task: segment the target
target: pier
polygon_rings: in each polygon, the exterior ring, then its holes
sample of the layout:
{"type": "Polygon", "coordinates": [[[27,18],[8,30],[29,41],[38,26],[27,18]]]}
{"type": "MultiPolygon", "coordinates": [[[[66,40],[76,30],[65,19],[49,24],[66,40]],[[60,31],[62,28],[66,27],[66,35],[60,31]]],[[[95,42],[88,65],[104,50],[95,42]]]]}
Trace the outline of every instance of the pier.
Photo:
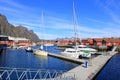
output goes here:
{"type": "Polygon", "coordinates": [[[89,65],[87,69],[85,66],[85,64],[83,64],[65,73],[62,75],[67,75],[67,73],[75,73],[73,75],[75,76],[75,80],[92,80],[101,70],[112,56],[116,54],[118,52],[110,52],[106,55],[102,55],[98,56],[91,60],[92,62],[91,61],[92,65],[89,65]]]}
{"type": "Polygon", "coordinates": [[[50,56],[61,59],[69,61],[76,63],[81,64],[85,62],[85,60],[81,59],[72,58],[63,56],[58,54],[48,53],[48,56],[50,56]]]}
{"type": "MultiPolygon", "coordinates": [[[[111,52],[104,52],[103,54],[101,53],[102,54],[90,60],[89,58],[88,60],[88,64],[89,64],[87,69],[85,65],[86,64],[84,64],[86,60],[81,59],[77,59],[61,56],[63,55],[54,54],[50,53],[47,55],[54,57],[69,61],[71,61],[77,63],[81,63],[81,65],[63,74],[62,76],[67,76],[68,73],[73,73],[72,76],[74,76],[75,80],[92,80],[101,70],[113,55],[114,55],[118,52],[109,51],[111,52]]],[[[68,76],[69,78],[69,75],[68,76]]]]}

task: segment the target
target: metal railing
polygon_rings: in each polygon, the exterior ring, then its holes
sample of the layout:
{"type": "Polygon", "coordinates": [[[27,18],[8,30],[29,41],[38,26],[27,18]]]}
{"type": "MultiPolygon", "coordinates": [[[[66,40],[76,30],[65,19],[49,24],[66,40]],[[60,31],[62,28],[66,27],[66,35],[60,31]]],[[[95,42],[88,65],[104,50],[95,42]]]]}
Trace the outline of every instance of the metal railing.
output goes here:
{"type": "Polygon", "coordinates": [[[0,67],[0,80],[76,80],[75,77],[74,73],[67,73],[69,72],[65,73],[67,71],[61,70],[47,70],[37,69],[39,70],[31,69],[25,69],[21,68],[23,69],[19,68],[8,68],[0,67]]]}

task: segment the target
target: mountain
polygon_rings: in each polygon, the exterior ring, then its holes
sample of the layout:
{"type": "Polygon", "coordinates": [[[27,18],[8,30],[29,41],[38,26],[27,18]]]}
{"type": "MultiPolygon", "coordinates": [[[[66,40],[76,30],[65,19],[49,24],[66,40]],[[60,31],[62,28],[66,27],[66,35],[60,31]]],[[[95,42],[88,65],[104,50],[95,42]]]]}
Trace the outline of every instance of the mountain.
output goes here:
{"type": "Polygon", "coordinates": [[[40,40],[36,34],[31,30],[28,30],[26,27],[22,26],[15,26],[9,23],[7,19],[4,15],[0,14],[0,35],[6,35],[14,37],[21,37],[29,39],[34,42],[40,41],[40,40]]]}

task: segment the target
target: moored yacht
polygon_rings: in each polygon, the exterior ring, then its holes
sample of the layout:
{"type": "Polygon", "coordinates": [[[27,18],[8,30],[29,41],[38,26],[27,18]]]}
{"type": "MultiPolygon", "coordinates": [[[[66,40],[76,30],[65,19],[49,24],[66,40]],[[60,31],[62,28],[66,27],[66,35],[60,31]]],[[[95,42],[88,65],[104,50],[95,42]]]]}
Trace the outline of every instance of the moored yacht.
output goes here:
{"type": "MultiPolygon", "coordinates": [[[[34,54],[37,55],[47,56],[48,54],[48,52],[44,51],[43,50],[43,44],[44,44],[42,39],[42,45],[41,43],[40,49],[36,50],[33,51],[34,54]]],[[[42,20],[42,25],[43,23],[43,10],[42,13],[42,18],[41,16],[42,20]]]]}
{"type": "Polygon", "coordinates": [[[36,50],[33,52],[36,56],[37,55],[47,56],[48,54],[48,52],[41,50],[36,50]]]}
{"type": "Polygon", "coordinates": [[[74,27],[74,35],[75,39],[74,37],[75,45],[75,47],[74,48],[67,48],[62,52],[60,53],[63,55],[67,57],[75,58],[79,58],[80,53],[80,49],[79,51],[78,48],[76,46],[77,46],[76,41],[77,34],[76,33],[76,16],[75,12],[74,1],[73,3],[73,13],[74,27]]]}
{"type": "Polygon", "coordinates": [[[43,44],[42,46],[41,44],[40,49],[35,50],[34,48],[33,53],[36,55],[48,56],[48,52],[44,51],[43,50],[43,44]]]}
{"type": "Polygon", "coordinates": [[[61,55],[72,58],[79,58],[80,50],[73,48],[66,48],[62,53],[61,51],[61,55]]]}
{"type": "Polygon", "coordinates": [[[68,57],[74,58],[78,58],[83,57],[90,58],[91,56],[91,55],[90,51],[86,50],[82,50],[79,48],[66,48],[62,53],[61,51],[61,55],[68,57]]]}

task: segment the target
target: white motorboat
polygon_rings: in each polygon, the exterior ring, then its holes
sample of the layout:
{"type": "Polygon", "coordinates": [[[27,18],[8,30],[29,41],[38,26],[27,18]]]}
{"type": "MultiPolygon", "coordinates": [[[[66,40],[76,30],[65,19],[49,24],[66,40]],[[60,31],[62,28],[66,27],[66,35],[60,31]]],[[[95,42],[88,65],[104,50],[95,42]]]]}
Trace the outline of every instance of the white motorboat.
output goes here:
{"type": "Polygon", "coordinates": [[[25,47],[26,52],[33,52],[33,49],[31,47],[27,47],[26,49],[25,47]]]}
{"type": "Polygon", "coordinates": [[[79,48],[66,48],[62,53],[61,51],[61,55],[63,55],[67,57],[76,58],[85,57],[90,58],[91,57],[91,53],[87,50],[82,50],[79,48]]]}
{"type": "Polygon", "coordinates": [[[61,51],[61,55],[68,57],[75,58],[79,58],[80,50],[73,48],[66,48],[62,53],[61,51]]]}
{"type": "Polygon", "coordinates": [[[80,57],[85,57],[90,58],[91,56],[91,54],[93,54],[97,53],[97,50],[92,48],[90,48],[85,45],[76,45],[78,46],[73,46],[74,49],[75,47],[80,51],[79,56],[80,57]]]}

